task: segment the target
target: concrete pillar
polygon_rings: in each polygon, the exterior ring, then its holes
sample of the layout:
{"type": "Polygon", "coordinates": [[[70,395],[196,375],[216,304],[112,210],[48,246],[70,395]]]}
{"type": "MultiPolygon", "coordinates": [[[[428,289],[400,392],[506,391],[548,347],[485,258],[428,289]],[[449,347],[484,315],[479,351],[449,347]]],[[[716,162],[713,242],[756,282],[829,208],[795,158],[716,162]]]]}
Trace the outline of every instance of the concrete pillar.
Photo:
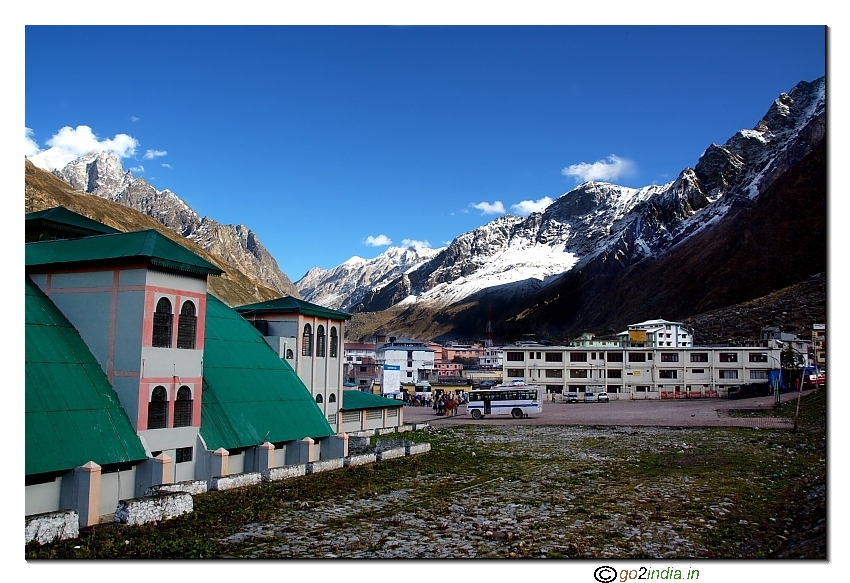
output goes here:
{"type": "Polygon", "coordinates": [[[151,460],[151,485],[169,484],[173,483],[173,459],[167,454],[163,452],[151,460]]]}
{"type": "Polygon", "coordinates": [[[324,459],[335,459],[344,458],[349,455],[349,436],[345,433],[340,433],[328,437],[323,441],[321,454],[324,459]]]}
{"type": "Polygon", "coordinates": [[[303,454],[302,455],[303,463],[307,463],[317,461],[315,443],[313,439],[308,437],[306,437],[301,440],[303,454]]]}
{"type": "Polygon", "coordinates": [[[257,471],[263,472],[275,467],[275,449],[274,445],[267,441],[257,447],[258,463],[257,471]]]}
{"type": "Polygon", "coordinates": [[[401,427],[404,425],[404,407],[398,407],[398,426],[401,427]]]}
{"type": "Polygon", "coordinates": [[[74,469],[74,479],[76,483],[76,508],[79,514],[80,526],[86,527],[97,524],[99,517],[101,485],[101,466],[92,461],[74,469]]]}
{"type": "Polygon", "coordinates": [[[211,475],[214,477],[223,477],[229,475],[229,452],[224,448],[219,448],[213,452],[211,464],[211,475]]]}

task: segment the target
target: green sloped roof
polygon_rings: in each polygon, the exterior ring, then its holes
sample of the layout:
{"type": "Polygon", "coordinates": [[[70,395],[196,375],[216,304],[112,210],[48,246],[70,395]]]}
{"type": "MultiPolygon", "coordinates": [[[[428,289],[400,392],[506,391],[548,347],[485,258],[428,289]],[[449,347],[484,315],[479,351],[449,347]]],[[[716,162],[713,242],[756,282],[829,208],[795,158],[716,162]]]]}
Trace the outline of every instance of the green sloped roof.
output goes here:
{"type": "Polygon", "coordinates": [[[400,407],[404,406],[403,401],[383,397],[357,390],[343,390],[343,400],[341,410],[346,411],[381,408],[392,407],[400,407]]]}
{"type": "Polygon", "coordinates": [[[34,242],[26,244],[26,266],[42,266],[89,262],[118,261],[142,258],[152,265],[203,275],[221,275],[222,270],[155,230],[145,230],[127,233],[107,234],[74,239],[34,242]]]}
{"type": "Polygon", "coordinates": [[[206,310],[201,434],[208,449],[215,450],[219,448],[231,449],[260,445],[263,441],[276,442],[325,437],[334,433],[309,391],[288,363],[280,358],[265,342],[261,334],[242,316],[208,293],[206,310]]]}
{"type": "Polygon", "coordinates": [[[323,318],[339,320],[349,320],[352,316],[348,313],[328,308],[289,296],[283,297],[258,303],[241,306],[234,308],[239,314],[288,313],[296,313],[323,318]]]}
{"type": "Polygon", "coordinates": [[[25,328],[25,475],[70,470],[91,460],[101,465],[128,462],[145,459],[146,453],[105,374],[77,331],[43,292],[26,276],[25,328]]]}
{"type": "Polygon", "coordinates": [[[25,214],[25,219],[28,229],[32,224],[82,235],[99,234],[112,234],[121,232],[119,230],[74,212],[60,206],[45,210],[25,214]]]}

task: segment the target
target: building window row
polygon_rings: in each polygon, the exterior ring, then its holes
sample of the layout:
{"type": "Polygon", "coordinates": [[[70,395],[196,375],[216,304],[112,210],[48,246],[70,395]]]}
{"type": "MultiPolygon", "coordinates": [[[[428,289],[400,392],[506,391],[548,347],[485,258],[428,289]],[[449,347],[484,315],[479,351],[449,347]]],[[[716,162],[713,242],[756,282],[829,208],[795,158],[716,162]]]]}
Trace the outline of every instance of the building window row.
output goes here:
{"type": "MultiPolygon", "coordinates": [[[[172,348],[173,321],[174,317],[171,302],[167,297],[163,297],[158,300],[153,317],[152,347],[172,348]]],[[[194,349],[196,345],[197,319],[197,311],[195,305],[192,301],[186,300],[182,305],[178,318],[177,343],[177,349],[194,349]]]]}
{"type": "MultiPolygon", "coordinates": [[[[167,427],[169,412],[169,403],[166,389],[162,386],[158,386],[153,389],[148,407],[147,429],[162,429],[167,427]]],[[[175,403],[173,427],[185,427],[191,425],[193,404],[190,388],[184,385],[178,389],[175,403]]]]}
{"type": "MultiPolygon", "coordinates": [[[[309,357],[313,356],[313,332],[311,324],[305,324],[303,330],[301,346],[301,352],[302,356],[309,357]]],[[[327,347],[325,327],[319,324],[316,329],[316,357],[327,357],[327,347]]],[[[336,327],[330,327],[330,358],[338,358],[339,339],[336,327]]]]}

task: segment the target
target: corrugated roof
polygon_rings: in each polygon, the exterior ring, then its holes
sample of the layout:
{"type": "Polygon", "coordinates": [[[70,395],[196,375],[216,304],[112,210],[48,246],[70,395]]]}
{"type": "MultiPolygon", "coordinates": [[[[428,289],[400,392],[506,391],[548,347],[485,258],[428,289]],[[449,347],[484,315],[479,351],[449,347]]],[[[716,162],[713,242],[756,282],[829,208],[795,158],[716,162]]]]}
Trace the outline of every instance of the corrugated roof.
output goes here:
{"type": "Polygon", "coordinates": [[[258,445],[265,441],[274,443],[301,439],[305,437],[320,438],[335,434],[306,387],[288,363],[280,358],[265,342],[261,334],[241,316],[209,293],[206,310],[201,434],[209,449],[233,449],[258,445]]]}
{"type": "Polygon", "coordinates": [[[357,390],[343,390],[343,402],[341,410],[346,411],[392,407],[404,407],[404,402],[399,400],[386,398],[357,390]]]}
{"type": "Polygon", "coordinates": [[[348,313],[328,308],[289,296],[286,296],[272,300],[240,306],[233,309],[242,314],[297,313],[318,317],[339,320],[349,320],[352,316],[348,313]]]}
{"type": "Polygon", "coordinates": [[[101,465],[128,462],[145,459],[146,453],[105,374],[77,331],[51,300],[26,276],[25,326],[25,475],[70,470],[91,460],[101,465]]]}
{"type": "Polygon", "coordinates": [[[82,235],[97,234],[112,234],[122,232],[118,230],[60,206],[45,210],[25,214],[26,228],[29,229],[36,225],[43,227],[75,233],[82,235]]]}
{"type": "Polygon", "coordinates": [[[107,234],[76,239],[33,242],[25,245],[27,267],[40,266],[137,259],[141,258],[154,266],[203,275],[219,275],[224,272],[214,265],[173,241],[155,230],[145,230],[127,233],[107,234]]]}

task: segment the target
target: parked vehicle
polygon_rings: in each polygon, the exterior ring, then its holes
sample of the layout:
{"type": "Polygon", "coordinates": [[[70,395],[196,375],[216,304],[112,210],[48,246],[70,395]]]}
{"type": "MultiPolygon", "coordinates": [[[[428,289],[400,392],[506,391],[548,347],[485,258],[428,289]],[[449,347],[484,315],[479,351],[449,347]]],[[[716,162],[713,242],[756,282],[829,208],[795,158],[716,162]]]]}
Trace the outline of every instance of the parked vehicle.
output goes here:
{"type": "Polygon", "coordinates": [[[573,392],[568,392],[565,397],[565,401],[568,403],[577,403],[579,402],[578,395],[577,393],[573,392]]]}
{"type": "Polygon", "coordinates": [[[603,402],[608,403],[609,401],[609,396],[607,392],[601,392],[597,394],[597,401],[599,402],[603,402]]]}
{"type": "Polygon", "coordinates": [[[535,385],[525,385],[513,387],[498,387],[490,389],[483,389],[470,391],[467,406],[467,411],[476,421],[487,415],[509,415],[515,419],[519,419],[531,415],[539,414],[542,410],[540,398],[541,392],[540,387],[535,385]]]}
{"type": "Polygon", "coordinates": [[[597,402],[597,395],[593,393],[586,392],[584,395],[584,402],[597,402]]]}
{"type": "Polygon", "coordinates": [[[737,399],[767,396],[772,393],[769,383],[763,382],[765,383],[747,383],[733,387],[728,390],[728,395],[729,399],[737,399]]]}

